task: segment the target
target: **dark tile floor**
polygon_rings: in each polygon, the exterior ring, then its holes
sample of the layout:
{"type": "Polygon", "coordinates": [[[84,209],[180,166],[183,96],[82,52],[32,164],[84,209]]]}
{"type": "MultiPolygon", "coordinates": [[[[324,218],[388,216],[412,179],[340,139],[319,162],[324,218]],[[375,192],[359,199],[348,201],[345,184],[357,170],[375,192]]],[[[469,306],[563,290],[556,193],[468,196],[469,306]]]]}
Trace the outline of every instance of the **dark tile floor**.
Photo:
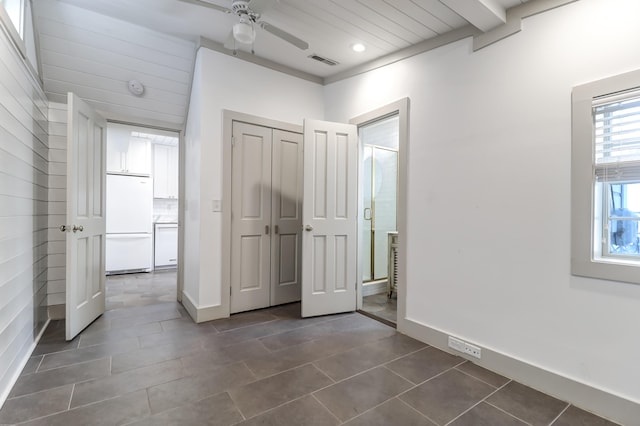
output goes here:
{"type": "Polygon", "coordinates": [[[375,294],[363,297],[363,306],[362,311],[384,320],[389,321],[396,325],[397,322],[397,294],[394,292],[391,298],[388,298],[386,291],[385,293],[375,294]]]}
{"type": "MultiPolygon", "coordinates": [[[[301,319],[299,303],[234,315],[230,318],[195,325],[180,305],[153,295],[150,289],[163,287],[150,275],[108,278],[110,303],[122,303],[121,307],[107,312],[71,342],[64,342],[64,322],[52,322],[0,412],[0,424],[57,425],[322,425],[496,425],[609,425],[613,424],[570,405],[398,333],[394,329],[357,313],[301,319]],[[138,283],[131,289],[126,283],[138,283]]],[[[174,292],[175,280],[166,274],[154,274],[174,292]]]]}

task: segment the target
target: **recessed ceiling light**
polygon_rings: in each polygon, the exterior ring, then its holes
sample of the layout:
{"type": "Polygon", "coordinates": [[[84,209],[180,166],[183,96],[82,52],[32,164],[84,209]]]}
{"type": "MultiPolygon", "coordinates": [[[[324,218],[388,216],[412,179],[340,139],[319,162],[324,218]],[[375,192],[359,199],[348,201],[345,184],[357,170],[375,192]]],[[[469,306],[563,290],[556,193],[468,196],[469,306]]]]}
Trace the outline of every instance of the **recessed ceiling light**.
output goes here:
{"type": "Polygon", "coordinates": [[[362,52],[366,50],[365,46],[363,44],[359,43],[356,43],[351,46],[351,47],[353,51],[358,52],[362,52]]]}

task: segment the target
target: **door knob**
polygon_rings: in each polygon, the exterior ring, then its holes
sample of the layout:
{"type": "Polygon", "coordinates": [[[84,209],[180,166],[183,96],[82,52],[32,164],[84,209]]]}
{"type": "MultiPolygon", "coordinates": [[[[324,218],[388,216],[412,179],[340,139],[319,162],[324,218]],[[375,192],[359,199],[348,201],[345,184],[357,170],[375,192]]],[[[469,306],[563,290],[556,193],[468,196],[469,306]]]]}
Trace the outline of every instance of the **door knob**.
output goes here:
{"type": "Polygon", "coordinates": [[[59,228],[60,231],[63,232],[67,232],[69,230],[67,226],[68,225],[61,225],[59,228]]]}
{"type": "Polygon", "coordinates": [[[72,229],[75,234],[78,231],[82,232],[83,231],[83,227],[81,224],[80,226],[74,225],[72,229]]]}
{"type": "Polygon", "coordinates": [[[307,225],[304,227],[305,231],[311,231],[313,230],[313,226],[309,225],[307,225]]]}

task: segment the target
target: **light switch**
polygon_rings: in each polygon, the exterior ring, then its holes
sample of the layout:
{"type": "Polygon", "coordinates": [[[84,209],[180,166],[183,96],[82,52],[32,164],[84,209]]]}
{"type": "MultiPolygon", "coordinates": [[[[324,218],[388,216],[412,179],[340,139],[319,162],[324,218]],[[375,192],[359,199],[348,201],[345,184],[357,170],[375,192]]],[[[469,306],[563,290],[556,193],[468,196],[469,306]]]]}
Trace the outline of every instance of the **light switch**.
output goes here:
{"type": "Polygon", "coordinates": [[[222,201],[220,200],[212,200],[212,212],[221,212],[222,210],[222,201]]]}

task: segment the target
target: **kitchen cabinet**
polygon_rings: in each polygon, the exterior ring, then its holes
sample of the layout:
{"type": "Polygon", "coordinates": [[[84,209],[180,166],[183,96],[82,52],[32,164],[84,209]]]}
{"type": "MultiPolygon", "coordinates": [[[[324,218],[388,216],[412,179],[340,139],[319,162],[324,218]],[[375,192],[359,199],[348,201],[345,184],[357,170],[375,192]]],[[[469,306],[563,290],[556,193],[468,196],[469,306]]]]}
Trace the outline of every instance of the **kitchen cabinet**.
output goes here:
{"type": "Polygon", "coordinates": [[[155,223],[155,239],[154,262],[155,268],[173,267],[177,265],[178,227],[176,223],[155,223]]]}
{"type": "Polygon", "coordinates": [[[140,175],[150,176],[151,172],[151,144],[149,140],[135,137],[131,137],[125,147],[120,144],[107,142],[107,173],[113,173],[140,175]]]}
{"type": "Polygon", "coordinates": [[[153,166],[154,188],[154,198],[177,199],[178,195],[178,146],[172,145],[154,144],[153,149],[153,166]]]}

